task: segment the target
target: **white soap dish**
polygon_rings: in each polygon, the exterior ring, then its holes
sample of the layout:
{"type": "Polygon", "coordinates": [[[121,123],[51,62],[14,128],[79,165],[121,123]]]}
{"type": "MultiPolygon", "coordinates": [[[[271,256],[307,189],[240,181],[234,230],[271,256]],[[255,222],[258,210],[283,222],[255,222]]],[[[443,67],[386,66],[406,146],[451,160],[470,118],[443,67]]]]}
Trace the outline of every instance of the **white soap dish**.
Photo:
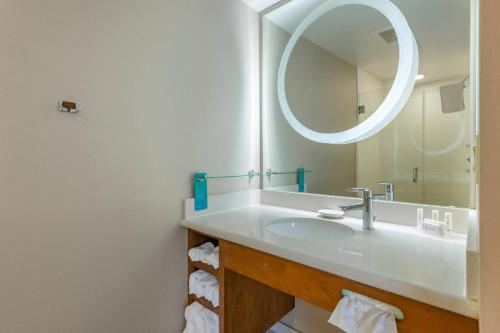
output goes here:
{"type": "Polygon", "coordinates": [[[321,217],[330,218],[340,218],[344,217],[345,213],[345,212],[340,210],[326,209],[322,209],[318,211],[321,217]]]}

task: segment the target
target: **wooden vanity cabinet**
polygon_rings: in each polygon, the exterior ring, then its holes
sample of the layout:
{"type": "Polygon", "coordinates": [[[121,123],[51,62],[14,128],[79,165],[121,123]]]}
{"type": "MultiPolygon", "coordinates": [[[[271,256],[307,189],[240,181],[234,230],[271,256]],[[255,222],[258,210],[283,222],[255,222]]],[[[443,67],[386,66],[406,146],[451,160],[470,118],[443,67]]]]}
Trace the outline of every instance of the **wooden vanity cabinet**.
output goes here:
{"type": "MultiPolygon", "coordinates": [[[[244,246],[189,230],[188,235],[188,248],[199,245],[207,241],[213,241],[220,246],[220,268],[215,272],[219,279],[220,291],[220,307],[213,310],[219,315],[220,333],[264,333],[286,314],[294,308],[294,301],[296,297],[329,311],[333,311],[341,297],[341,290],[345,288],[398,307],[404,312],[405,319],[397,322],[399,333],[472,333],[479,332],[477,320],[357,282],[304,265],[244,246]]],[[[200,267],[190,261],[188,269],[189,274],[200,267]]],[[[193,298],[189,297],[188,302],[192,302],[193,298]]]]}

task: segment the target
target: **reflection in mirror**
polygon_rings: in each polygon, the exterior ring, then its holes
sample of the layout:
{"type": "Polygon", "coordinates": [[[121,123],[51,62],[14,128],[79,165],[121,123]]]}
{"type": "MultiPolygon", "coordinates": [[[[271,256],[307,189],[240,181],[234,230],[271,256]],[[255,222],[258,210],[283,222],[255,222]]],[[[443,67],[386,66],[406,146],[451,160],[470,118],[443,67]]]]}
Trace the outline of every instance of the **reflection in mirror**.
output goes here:
{"type": "Polygon", "coordinates": [[[368,71],[383,79],[387,89],[376,87],[369,92],[379,98],[373,98],[373,109],[378,108],[392,85],[398,65],[398,45],[395,32],[387,19],[378,11],[367,6],[349,5],[334,9],[321,16],[305,32],[293,51],[286,72],[286,94],[289,105],[296,118],[304,125],[313,130],[326,133],[343,131],[351,128],[358,124],[357,110],[358,104],[358,70],[368,71]],[[353,20],[354,17],[363,18],[362,20],[353,20]]]}
{"type": "MultiPolygon", "coordinates": [[[[285,47],[292,33],[304,18],[324,0],[291,0],[263,17],[262,73],[263,77],[263,167],[277,172],[295,170],[300,167],[313,171],[305,175],[305,192],[343,196],[353,195],[346,192],[347,187],[369,187],[378,195],[376,199],[464,207],[469,207],[474,173],[472,148],[475,136],[473,123],[474,111],[470,103],[469,70],[470,66],[469,47],[469,0],[427,0],[423,1],[397,0],[392,1],[404,14],[419,45],[421,76],[408,102],[398,117],[379,133],[359,143],[346,145],[328,145],[309,141],[293,130],[283,117],[278,100],[276,83],[279,64],[285,47]],[[380,185],[381,181],[392,185],[380,185]]],[[[336,132],[345,130],[363,122],[374,112],[385,98],[393,82],[398,65],[398,41],[388,20],[376,10],[360,5],[350,5],[334,9],[322,16],[306,30],[291,55],[285,78],[287,99],[296,118],[306,126],[320,132],[336,132]]],[[[297,191],[297,174],[265,176],[264,187],[272,190],[297,191]]]]}

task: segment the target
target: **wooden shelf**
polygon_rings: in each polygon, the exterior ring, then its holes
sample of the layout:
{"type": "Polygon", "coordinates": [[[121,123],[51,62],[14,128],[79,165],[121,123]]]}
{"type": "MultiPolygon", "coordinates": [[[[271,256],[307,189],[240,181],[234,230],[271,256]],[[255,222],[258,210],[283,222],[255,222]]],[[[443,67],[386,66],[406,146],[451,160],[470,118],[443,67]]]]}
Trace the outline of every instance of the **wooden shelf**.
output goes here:
{"type": "Polygon", "coordinates": [[[214,307],[212,303],[206,299],[204,298],[199,298],[192,294],[190,294],[189,297],[190,302],[194,302],[195,301],[211,311],[219,315],[219,307],[214,307]]]}
{"type": "Polygon", "coordinates": [[[212,266],[204,263],[200,261],[195,261],[195,262],[190,260],[190,262],[194,268],[202,270],[216,276],[218,276],[218,270],[216,269],[212,266]]]}

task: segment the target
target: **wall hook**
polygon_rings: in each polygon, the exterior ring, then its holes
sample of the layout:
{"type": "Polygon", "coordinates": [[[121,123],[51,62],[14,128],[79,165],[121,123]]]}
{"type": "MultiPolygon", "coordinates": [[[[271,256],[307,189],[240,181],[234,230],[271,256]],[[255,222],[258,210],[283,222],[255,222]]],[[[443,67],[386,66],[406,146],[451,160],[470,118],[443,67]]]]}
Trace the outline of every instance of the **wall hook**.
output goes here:
{"type": "Polygon", "coordinates": [[[65,101],[59,101],[59,111],[69,113],[76,113],[82,110],[82,108],[78,106],[77,105],[75,102],[65,101]]]}

